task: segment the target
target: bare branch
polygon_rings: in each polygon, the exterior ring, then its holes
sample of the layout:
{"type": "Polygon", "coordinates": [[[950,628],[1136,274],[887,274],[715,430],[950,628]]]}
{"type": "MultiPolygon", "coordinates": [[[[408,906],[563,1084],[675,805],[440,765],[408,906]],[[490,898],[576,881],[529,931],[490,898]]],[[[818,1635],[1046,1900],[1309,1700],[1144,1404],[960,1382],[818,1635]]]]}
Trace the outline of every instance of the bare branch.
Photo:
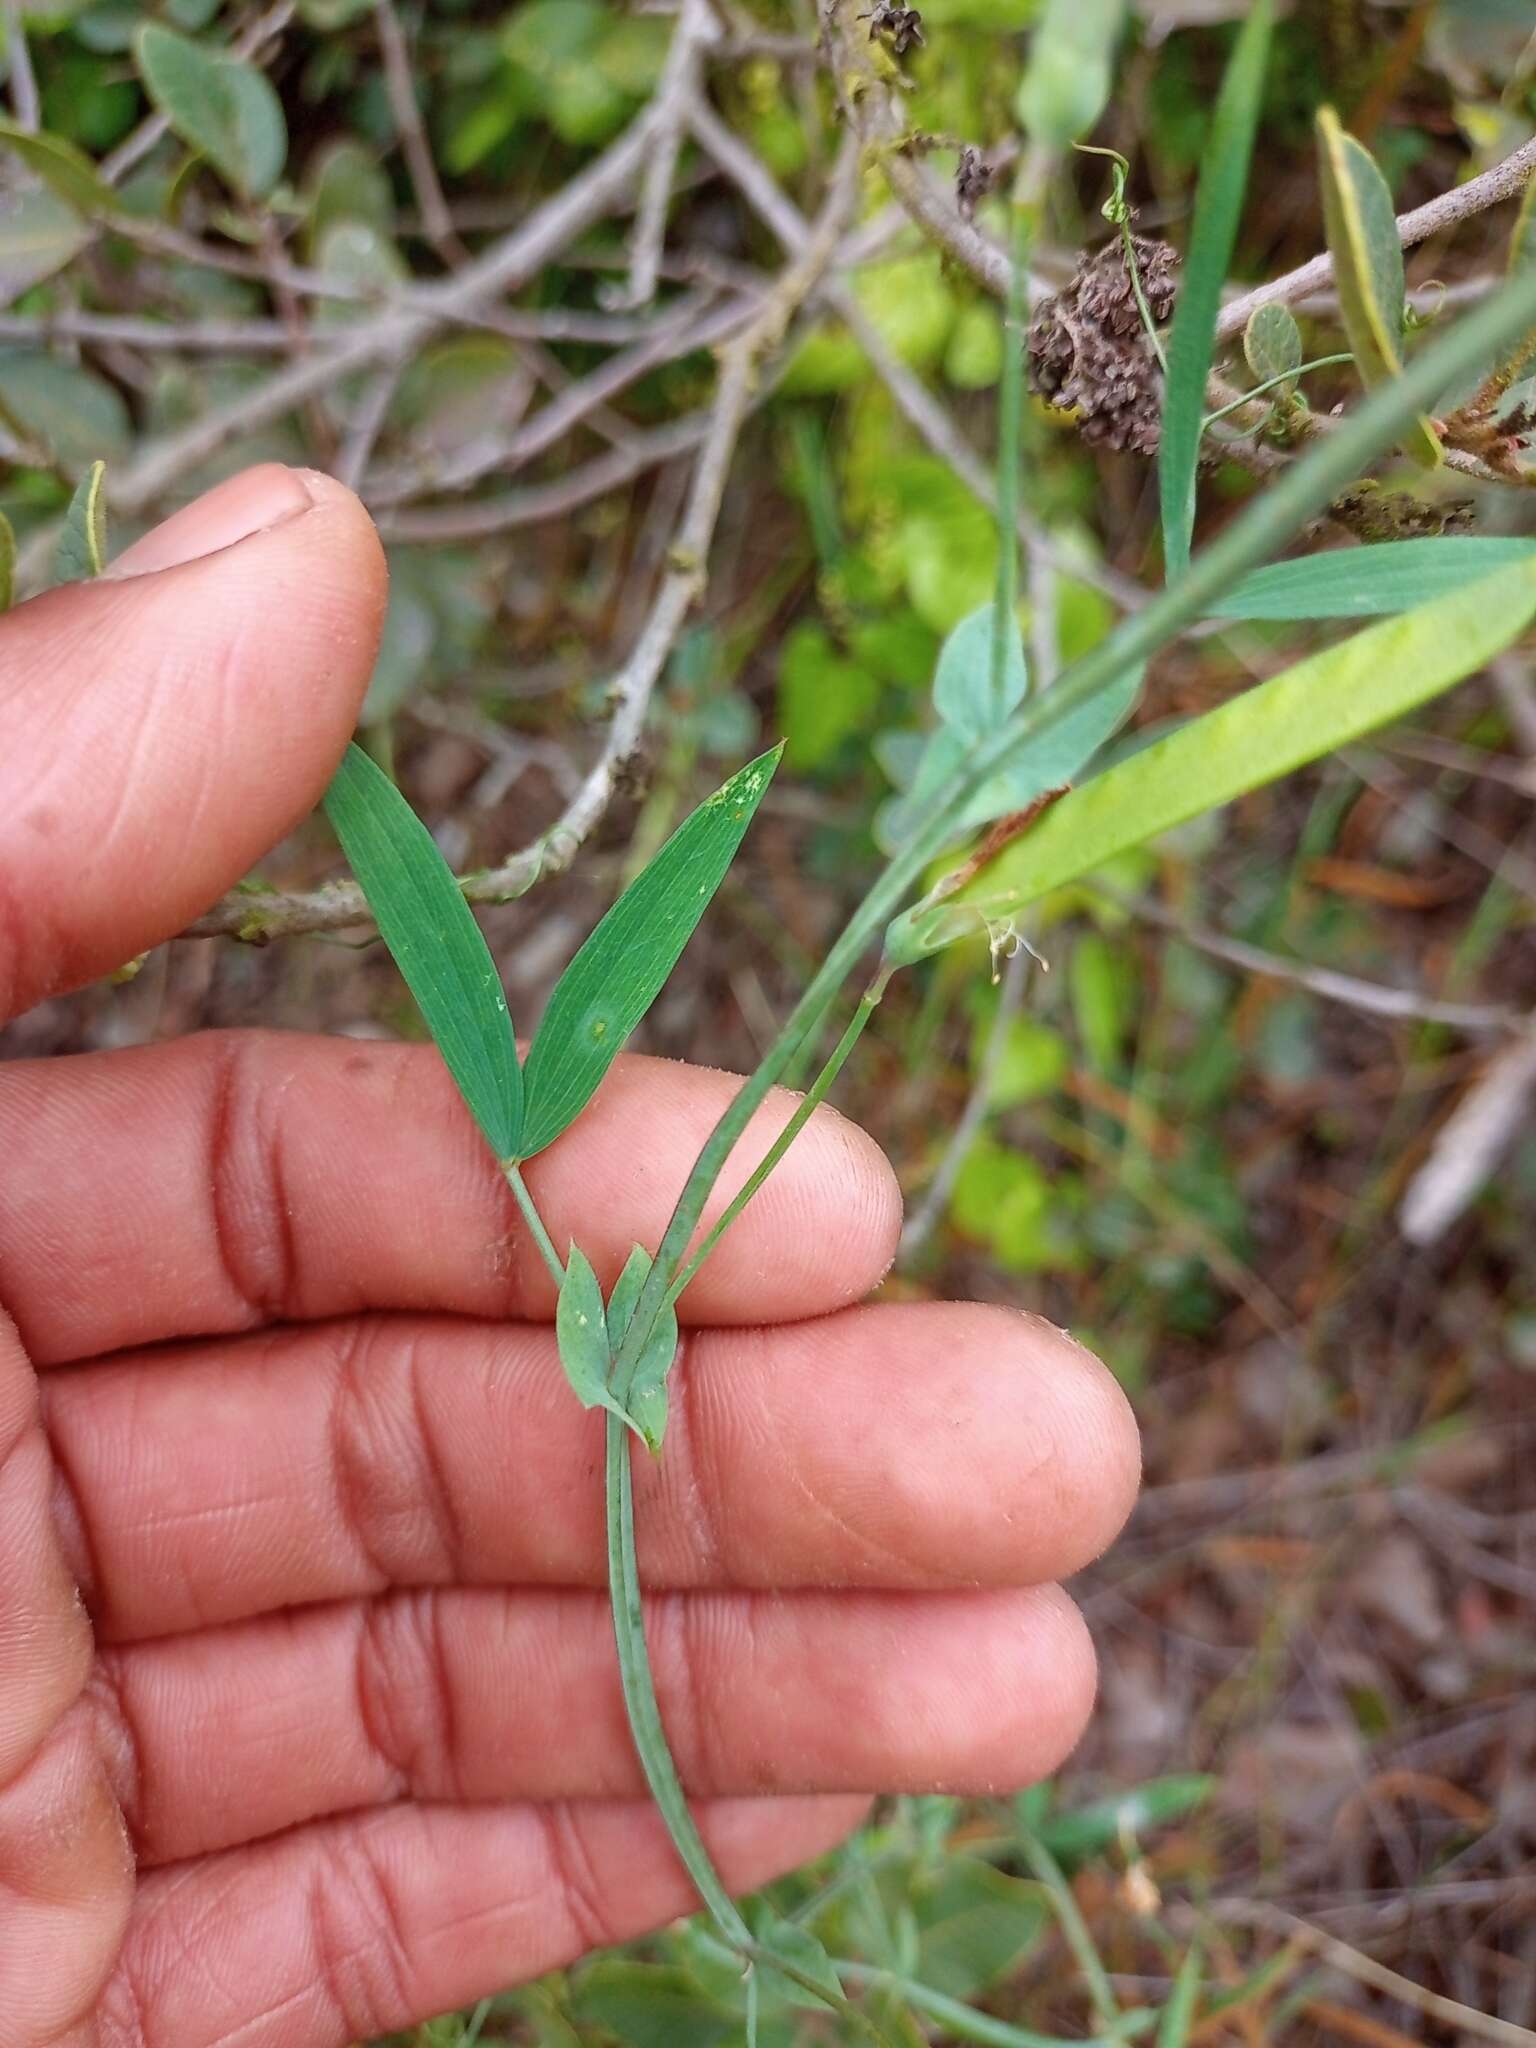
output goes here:
{"type": "Polygon", "coordinates": [[[454,267],[467,260],[467,251],[454,230],[422,120],[404,31],[392,0],[375,0],[375,15],[387,92],[427,240],[448,267],[454,267]]]}
{"type": "MultiPolygon", "coordinates": [[[[609,806],[621,766],[639,744],[650,699],[679,633],[704,586],[707,559],[740,431],[749,413],[761,362],[781,347],[793,315],[817,285],[834,256],[857,192],[858,151],[851,139],[840,155],[823,209],[801,257],[787,269],[750,325],[723,352],[719,382],[685,508],[662,581],[634,650],[609,688],[613,713],[600,755],[557,822],[532,846],[462,884],[470,901],[503,901],[520,896],[542,875],[565,868],[609,806]]],[[[188,936],[234,935],[254,940],[366,923],[367,905],[355,883],[339,882],[307,894],[237,891],[189,928],[188,936]]]]}
{"type": "Polygon", "coordinates": [[[1416,2010],[1439,2025],[1458,2031],[1462,2035],[1501,2044],[1508,2048],[1531,2048],[1536,2036],[1527,2029],[1426,1988],[1304,1920],[1267,1901],[1218,1898],[1196,1912],[1183,1915],[1196,1924],[1206,1915],[1220,1923],[1264,1930],[1285,1941],[1295,1943],[1333,1969],[1416,2010]]]}
{"type": "Polygon", "coordinates": [[[633,310],[650,302],[656,294],[667,219],[689,102],[695,96],[705,45],[720,34],[706,0],[682,0],[667,59],[657,88],[653,139],[630,241],[630,270],[626,284],[608,287],[603,301],[611,311],[633,310]]]}
{"type": "Polygon", "coordinates": [[[37,133],[41,119],[40,99],[28,44],[21,0],[5,0],[6,47],[9,63],[10,93],[12,110],[17,126],[28,133],[37,133]]]}
{"type": "Polygon", "coordinates": [[[615,354],[587,377],[576,379],[525,423],[503,434],[480,434],[454,457],[437,464],[430,472],[384,478],[370,493],[370,504],[396,504],[427,489],[438,493],[463,488],[492,471],[509,472],[534,459],[591,416],[596,409],[660,365],[696,351],[718,346],[747,324],[753,309],[739,301],[710,309],[702,306],[702,294],[679,307],[671,325],[660,326],[636,348],[615,354]]]}
{"type": "Polygon", "coordinates": [[[382,510],[377,522],[384,537],[409,542],[461,541],[568,517],[572,512],[630,483],[646,472],[695,449],[707,433],[709,413],[700,411],[647,432],[552,481],[469,503],[382,510]]]}
{"type": "Polygon", "coordinates": [[[335,465],[335,473],[339,480],[355,491],[360,487],[404,370],[403,362],[391,361],[379,366],[366,387],[335,465]]]}
{"type": "Polygon", "coordinates": [[[1123,897],[1119,892],[1103,891],[1140,920],[1183,939],[1186,943],[1247,973],[1297,986],[1329,1001],[1390,1020],[1436,1023],[1474,1034],[1507,1032],[1521,1026],[1520,1012],[1506,1006],[1449,1002],[1286,958],[1172,914],[1150,899],[1123,897]]]}
{"type": "MultiPolygon", "coordinates": [[[[1398,216],[1396,224],[1401,245],[1406,249],[1491,207],[1518,195],[1536,170],[1536,143],[1534,139],[1488,170],[1415,209],[1398,216]]],[[[1218,320],[1218,339],[1230,339],[1242,332],[1254,310],[1267,303],[1290,303],[1332,283],[1334,262],[1326,252],[1306,264],[1227,303],[1218,320]]]]}
{"type": "MultiPolygon", "coordinates": [[[[937,397],[913,371],[889,350],[848,286],[838,279],[823,294],[853,333],[873,367],[916,432],[991,512],[997,512],[996,481],[980,455],[967,443],[937,397]]],[[[759,158],[725,125],[705,102],[695,101],[689,116],[695,137],[746,198],[788,252],[801,248],[809,231],[806,222],[759,158]]],[[[1019,539],[1053,567],[1101,589],[1127,609],[1146,601],[1139,584],[1099,565],[1079,559],[1057,544],[1022,507],[1018,516],[1019,539]]]]}

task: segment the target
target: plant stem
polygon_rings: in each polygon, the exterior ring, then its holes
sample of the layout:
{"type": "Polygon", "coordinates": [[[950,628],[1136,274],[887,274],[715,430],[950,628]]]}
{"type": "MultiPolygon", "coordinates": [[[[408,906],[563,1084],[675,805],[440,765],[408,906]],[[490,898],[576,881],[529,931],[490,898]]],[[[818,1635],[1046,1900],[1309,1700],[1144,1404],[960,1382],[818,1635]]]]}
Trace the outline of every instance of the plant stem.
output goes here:
{"type": "Polygon", "coordinates": [[[866,990],[835,1049],[775,1141],[670,1286],[663,1302],[663,1309],[676,1303],[709,1255],[789,1149],[792,1142],[829,1091],[882,998],[894,969],[884,966],[866,990]]]}
{"type": "Polygon", "coordinates": [[[1024,318],[1027,302],[1028,263],[1033,237],[1033,211],[1020,203],[1015,212],[1013,259],[1004,323],[1004,363],[999,397],[997,510],[998,568],[991,635],[989,695],[994,717],[1006,717],[1005,681],[1010,640],[1016,636],[1019,573],[1017,519],[1019,460],[1023,413],[1024,318]]]}
{"type": "Polygon", "coordinates": [[[1298,364],[1295,369],[1282,372],[1263,381],[1222,407],[1205,415],[1202,421],[1202,433],[1213,424],[1230,415],[1276,386],[1290,382],[1315,369],[1348,363],[1354,360],[1352,353],[1346,351],[1332,354],[1298,364]]]}
{"type": "Polygon", "coordinates": [[[650,1792],[699,1895],[734,1950],[751,1952],[752,1933],[720,1880],[690,1812],[664,1733],[645,1643],[634,1534],[633,1481],[625,1425],[611,1413],[606,1418],[606,1478],[608,1565],[610,1592],[623,1691],[631,1729],[650,1792]]]}
{"type": "Polygon", "coordinates": [[[515,1161],[502,1161],[502,1170],[540,1252],[558,1287],[565,1281],[565,1267],[523,1177],[519,1163],[515,1161]]]}
{"type": "Polygon", "coordinates": [[[1100,2026],[1111,2033],[1118,2028],[1122,2015],[1106,1969],[1062,1869],[1045,1845],[1035,1836],[1023,1831],[1020,1843],[1030,1867],[1049,1896],[1064,1936],[1075,1957],[1100,2026]]]}
{"type": "Polygon", "coordinates": [[[945,2031],[960,2039],[984,2044],[984,2048],[1113,2048],[1147,2030],[1152,2014],[1126,2014],[1113,2033],[1072,2042],[1020,2028],[952,1998],[920,1982],[873,1965],[837,1958],[833,1965],[839,1976],[852,1983],[888,1990],[917,2010],[938,2021],[945,2031]]]}
{"type": "Polygon", "coordinates": [[[1125,263],[1134,298],[1143,327],[1159,367],[1166,379],[1167,361],[1159,334],[1144,292],[1129,216],[1119,222],[1125,263]]]}

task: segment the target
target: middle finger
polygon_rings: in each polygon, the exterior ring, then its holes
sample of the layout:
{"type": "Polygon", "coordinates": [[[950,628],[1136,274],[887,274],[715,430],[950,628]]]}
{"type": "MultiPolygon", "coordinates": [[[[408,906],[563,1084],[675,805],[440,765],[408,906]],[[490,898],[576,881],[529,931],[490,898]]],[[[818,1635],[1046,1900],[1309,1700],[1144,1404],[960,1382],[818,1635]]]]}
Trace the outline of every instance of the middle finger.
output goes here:
{"type": "MultiPolygon", "coordinates": [[[[380,1316],[153,1351],[45,1375],[45,1417],[59,1472],[65,1548],[102,1640],[131,1641],[399,1587],[450,1584],[601,1586],[605,1581],[601,1418],[581,1411],[564,1379],[546,1327],[380,1316]]],[[[663,1458],[635,1458],[641,1575],[652,1587],[925,1587],[1032,1585],[1070,1574],[1107,1545],[1129,1510],[1138,1476],[1135,1428],[1117,1383],[1084,1351],[1048,1325],[996,1308],[933,1304],[857,1308],[804,1324],[686,1334],[663,1458]]]]}

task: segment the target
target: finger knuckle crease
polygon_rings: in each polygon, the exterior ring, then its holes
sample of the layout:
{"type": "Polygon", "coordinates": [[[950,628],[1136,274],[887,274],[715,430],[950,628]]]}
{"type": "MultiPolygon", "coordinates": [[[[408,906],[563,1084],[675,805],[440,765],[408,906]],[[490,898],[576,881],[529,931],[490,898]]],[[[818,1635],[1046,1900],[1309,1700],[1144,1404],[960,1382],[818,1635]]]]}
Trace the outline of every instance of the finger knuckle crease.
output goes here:
{"type": "Polygon", "coordinates": [[[572,1930],[574,1945],[582,1952],[613,1946],[620,1936],[578,1815],[571,1803],[560,1801],[536,1808],[551,1871],[572,1930]]]}
{"type": "Polygon", "coordinates": [[[443,1644],[438,1600],[432,1594],[403,1594],[372,1602],[361,1610],[355,1664],[355,1693],[359,1727],[384,1773],[383,1798],[454,1796],[455,1722],[450,1678],[443,1644]]]}
{"type": "Polygon", "coordinates": [[[345,2040],[367,2039],[399,2025],[412,2009],[408,1948],[391,1882],[365,1833],[350,1831],[328,1844],[310,1885],[307,1914],[314,1970],[322,1994],[333,2008],[345,2040]]]}
{"type": "Polygon", "coordinates": [[[293,1301],[296,1281],[296,1247],[285,1184],[280,1124],[265,1106],[269,1092],[246,1086],[247,1042],[235,1034],[217,1046],[207,1121],[210,1218],[216,1255],[226,1282],[254,1325],[280,1319],[293,1301]]]}

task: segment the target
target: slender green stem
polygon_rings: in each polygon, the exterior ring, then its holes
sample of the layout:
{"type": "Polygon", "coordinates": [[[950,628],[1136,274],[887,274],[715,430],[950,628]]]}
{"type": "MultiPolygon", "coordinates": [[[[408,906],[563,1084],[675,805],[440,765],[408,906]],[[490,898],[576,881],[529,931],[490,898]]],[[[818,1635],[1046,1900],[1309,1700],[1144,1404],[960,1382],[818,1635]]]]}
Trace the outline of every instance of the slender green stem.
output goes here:
{"type": "Polygon", "coordinates": [[[1129,216],[1119,222],[1126,266],[1135,302],[1146,334],[1160,369],[1166,378],[1167,372],[1167,361],[1159,334],[1144,292],[1129,216]]]}
{"type": "Polygon", "coordinates": [[[1289,383],[1315,369],[1354,362],[1353,353],[1339,352],[1298,364],[1295,369],[1282,372],[1263,381],[1222,407],[1205,415],[1202,422],[1202,433],[1213,424],[1239,410],[1251,401],[1279,385],[1289,383]]]}
{"type": "Polygon", "coordinates": [[[652,1797],[698,1893],[734,1951],[752,1953],[752,1933],[722,1883],[693,1820],[664,1733],[644,1638],[641,1596],[634,1540],[633,1483],[625,1424],[611,1414],[606,1417],[606,1477],[609,1586],[622,1684],[631,1730],[652,1797]]]}
{"type": "Polygon", "coordinates": [[[1065,1938],[1074,1955],[1100,2026],[1110,2032],[1118,2028],[1122,2015],[1107,1971],[1061,1867],[1043,1842],[1032,1834],[1022,1833],[1021,1846],[1033,1872],[1049,1896],[1065,1938]]]}
{"type": "Polygon", "coordinates": [[[843,1980],[875,1989],[887,1989],[916,2010],[939,2022],[946,2032],[960,2039],[984,2044],[984,2048],[1114,2048],[1148,2029],[1152,2014],[1126,2014],[1113,2033],[1072,2042],[1022,2028],[965,2004],[914,1979],[871,1965],[839,1958],[832,1965],[843,1980]]]}
{"type": "Polygon", "coordinates": [[[797,1964],[757,1941],[722,1882],[694,1821],[664,1732],[644,1636],[642,1602],[634,1536],[633,1483],[627,1430],[618,1417],[606,1417],[606,1479],[608,1559],[610,1595],[621,1678],[630,1727],[650,1792],[691,1880],[733,1953],[748,1962],[775,1970],[879,2040],[878,2029],[846,1999],[838,1999],[797,1964]]]}
{"type": "Polygon", "coordinates": [[[1017,514],[1023,411],[1024,317],[1026,308],[1029,255],[1033,239],[1031,211],[1020,205],[1015,214],[1012,263],[1004,324],[1004,363],[999,396],[997,512],[998,566],[990,652],[989,696],[996,715],[1006,715],[1005,680],[1011,641],[1016,637],[1019,574],[1017,514]]]}
{"type": "Polygon", "coordinates": [[[517,1161],[503,1161],[502,1170],[540,1252],[557,1285],[564,1284],[565,1267],[523,1177],[520,1166],[517,1161]]]}
{"type": "Polygon", "coordinates": [[[777,1165],[834,1082],[882,998],[893,969],[883,968],[866,990],[835,1049],[777,1138],[669,1287],[662,1308],[675,1304],[721,1239],[777,1165]]]}

